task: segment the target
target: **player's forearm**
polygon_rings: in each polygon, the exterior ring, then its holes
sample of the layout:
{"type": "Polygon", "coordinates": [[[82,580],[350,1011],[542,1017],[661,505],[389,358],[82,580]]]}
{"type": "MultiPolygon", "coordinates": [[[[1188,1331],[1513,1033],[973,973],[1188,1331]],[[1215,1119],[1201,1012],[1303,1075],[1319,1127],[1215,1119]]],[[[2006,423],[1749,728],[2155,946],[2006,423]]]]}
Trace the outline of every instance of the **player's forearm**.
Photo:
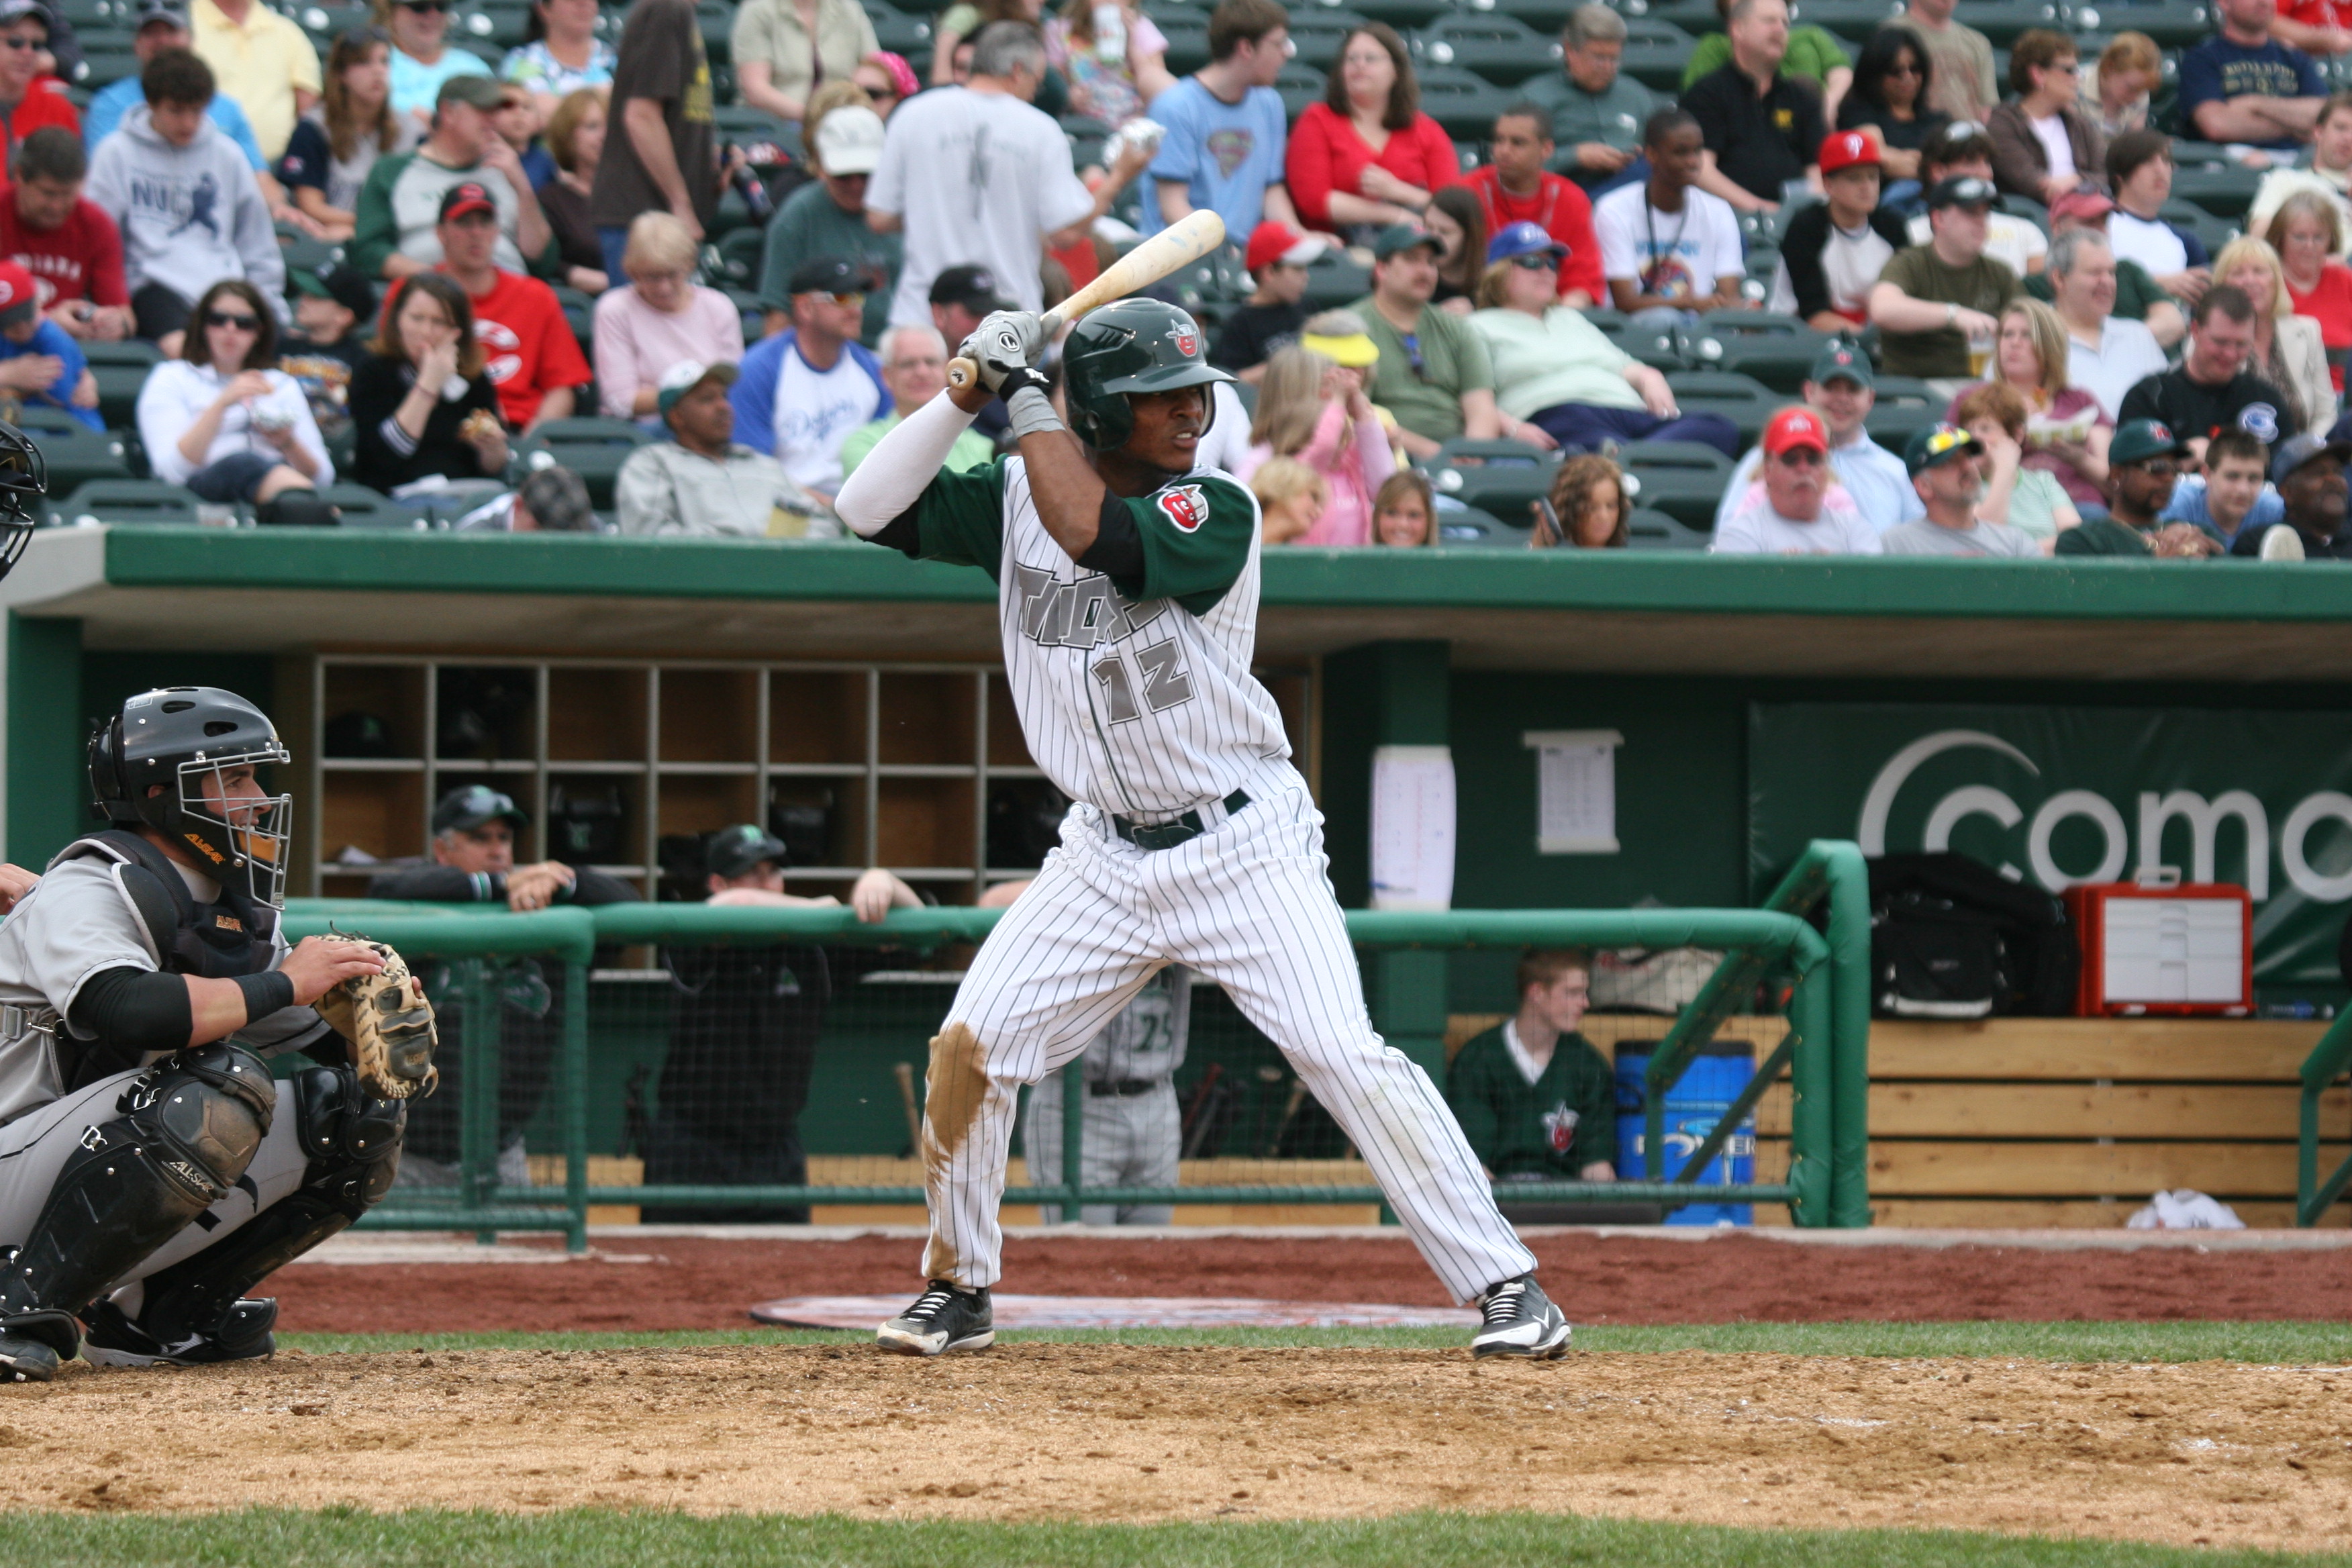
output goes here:
{"type": "Polygon", "coordinates": [[[944,465],[956,439],[963,434],[988,395],[975,386],[966,393],[944,392],[919,408],[884,436],[844,483],[834,502],[836,513],[859,537],[871,538],[912,507],[944,465]],[[976,395],[981,402],[968,411],[958,399],[976,395]]]}
{"type": "Polygon", "coordinates": [[[1075,562],[1087,554],[1099,538],[1101,514],[1108,490],[1084,456],[1076,437],[1066,427],[1037,430],[1021,437],[1019,446],[1039,521],[1059,547],[1075,562]]]}

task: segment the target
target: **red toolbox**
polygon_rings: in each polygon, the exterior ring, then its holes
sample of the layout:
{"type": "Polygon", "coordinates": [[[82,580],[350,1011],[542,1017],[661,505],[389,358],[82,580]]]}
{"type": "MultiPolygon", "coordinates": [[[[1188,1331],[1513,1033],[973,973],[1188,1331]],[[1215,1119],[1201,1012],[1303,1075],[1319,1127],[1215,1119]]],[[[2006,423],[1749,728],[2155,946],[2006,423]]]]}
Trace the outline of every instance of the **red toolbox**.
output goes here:
{"type": "Polygon", "coordinates": [[[2063,895],[2078,933],[2083,957],[2075,1013],[2082,1017],[2148,1014],[2243,1016],[2253,1009],[2252,899],[2246,889],[2231,884],[2078,884],[2063,895]]]}

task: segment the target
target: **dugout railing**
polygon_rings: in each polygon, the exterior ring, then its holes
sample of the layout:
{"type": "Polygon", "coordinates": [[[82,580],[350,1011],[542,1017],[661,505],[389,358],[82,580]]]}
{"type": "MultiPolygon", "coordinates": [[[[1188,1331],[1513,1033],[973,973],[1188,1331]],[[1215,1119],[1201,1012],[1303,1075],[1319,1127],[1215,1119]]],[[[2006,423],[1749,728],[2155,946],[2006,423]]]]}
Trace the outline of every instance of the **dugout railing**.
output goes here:
{"type": "Polygon", "coordinates": [[[2296,1226],[2314,1228],[2352,1182],[2352,1156],[2348,1156],[2323,1181],[2319,1175],[2321,1099],[2332,1084],[2352,1068],[2352,1009],[2347,1009],[2336,1019],[2300,1066],[2296,1226]]]}
{"type": "MultiPolygon", "coordinates": [[[[668,969],[681,955],[728,949],[893,950],[893,965],[928,964],[944,950],[982,942],[1000,912],[956,906],[897,910],[878,925],[859,924],[846,909],[718,907],[655,901],[517,915],[481,908],[342,900],[290,900],[289,931],[359,931],[394,943],[432,983],[451,1022],[442,1047],[452,1105],[418,1107],[455,1178],[437,1187],[402,1184],[362,1225],[376,1228],[467,1230],[562,1229],[580,1249],[591,1205],[753,1218],[809,1205],[920,1205],[919,1166],[880,1159],[896,1179],[811,1175],[800,1183],[594,1182],[592,1145],[590,1103],[625,1096],[633,1118],[656,1081],[641,1068],[626,1085],[593,1077],[590,1037],[651,1037],[664,1026],[668,969]],[[519,1075],[535,1101],[532,1178],[501,1168],[501,1127],[515,1124],[519,1075]],[[631,952],[653,968],[613,967],[591,971],[631,952]],[[527,979],[533,968],[546,978],[543,995],[527,979]]],[[[1644,1068],[1645,1149],[1662,1150],[1666,1090],[1735,1014],[1755,1014],[1759,994],[1783,1031],[1713,1131],[1660,1181],[1510,1183],[1511,1205],[1782,1204],[1801,1226],[1867,1226],[1868,910],[1863,863],[1853,844],[1816,841],[1759,910],[1348,911],[1349,935],[1365,958],[1375,1023],[1443,1076],[1426,1021],[1432,972],[1441,1016],[1445,952],[1546,946],[1718,950],[1724,954],[1695,999],[1668,1022],[1644,1068]],[[1790,1085],[1787,1173],[1780,1180],[1702,1183],[1696,1179],[1783,1077],[1790,1085]],[[1400,958],[1423,978],[1419,999],[1378,973],[1400,958]],[[1402,1017],[1419,1001],[1422,1024],[1402,1017]]],[[[1075,1060],[1066,1070],[1056,1179],[1009,1182],[1005,1204],[1045,1205],[1073,1215],[1087,1205],[1366,1205],[1382,1201],[1359,1160],[1241,1162],[1244,1180],[1183,1180],[1171,1188],[1088,1185],[1084,1179],[1085,1100],[1075,1060]],[[1297,1166],[1312,1167],[1317,1181],[1286,1179],[1297,1166]]],[[[893,969],[898,980],[933,980],[887,1018],[857,1026],[887,1032],[918,1064],[952,995],[953,972],[893,969]]],[[[811,1101],[802,1122],[840,1115],[843,1107],[811,1101]]]]}

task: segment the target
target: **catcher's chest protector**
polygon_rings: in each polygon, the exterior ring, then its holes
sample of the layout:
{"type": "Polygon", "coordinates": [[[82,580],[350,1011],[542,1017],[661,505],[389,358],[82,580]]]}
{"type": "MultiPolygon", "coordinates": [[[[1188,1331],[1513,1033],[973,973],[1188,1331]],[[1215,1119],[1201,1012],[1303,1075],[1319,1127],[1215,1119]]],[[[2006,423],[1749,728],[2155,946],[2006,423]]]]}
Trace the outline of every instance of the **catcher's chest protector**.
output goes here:
{"type": "Polygon", "coordinates": [[[96,855],[112,862],[114,879],[139,917],[163,972],[211,978],[234,978],[265,972],[274,960],[277,911],[225,888],[216,902],[198,904],[172,862],[139,834],[121,829],[105,829],[76,841],[56,858],[55,864],[84,855],[96,855]]]}

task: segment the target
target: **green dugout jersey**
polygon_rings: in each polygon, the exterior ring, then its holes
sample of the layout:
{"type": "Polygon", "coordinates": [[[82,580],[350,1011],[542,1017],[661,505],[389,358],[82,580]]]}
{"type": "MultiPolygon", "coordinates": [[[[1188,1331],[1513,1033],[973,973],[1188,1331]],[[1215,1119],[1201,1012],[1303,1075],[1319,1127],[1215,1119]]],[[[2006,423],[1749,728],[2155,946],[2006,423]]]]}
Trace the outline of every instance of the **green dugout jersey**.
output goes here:
{"type": "Polygon", "coordinates": [[[1474,1152],[1496,1179],[1527,1174],[1573,1180],[1587,1164],[1616,1160],[1616,1098],[1613,1068],[1580,1033],[1561,1036],[1541,1074],[1530,1083],[1505,1038],[1506,1023],[1475,1037],[1456,1054],[1447,1071],[1446,1097],[1474,1152]]]}
{"type": "Polygon", "coordinates": [[[1152,493],[1107,503],[1100,537],[1078,562],[1047,533],[1032,500],[1024,460],[1015,454],[968,473],[940,472],[908,510],[875,537],[917,559],[982,567],[999,583],[1001,636],[1008,681],[1032,758],[1066,795],[1119,815],[1161,819],[1234,794],[1290,754],[1276,705],[1251,673],[1259,590],[1259,509],[1250,492],[1225,474],[1204,470],[1171,478],[1152,493]]]}

